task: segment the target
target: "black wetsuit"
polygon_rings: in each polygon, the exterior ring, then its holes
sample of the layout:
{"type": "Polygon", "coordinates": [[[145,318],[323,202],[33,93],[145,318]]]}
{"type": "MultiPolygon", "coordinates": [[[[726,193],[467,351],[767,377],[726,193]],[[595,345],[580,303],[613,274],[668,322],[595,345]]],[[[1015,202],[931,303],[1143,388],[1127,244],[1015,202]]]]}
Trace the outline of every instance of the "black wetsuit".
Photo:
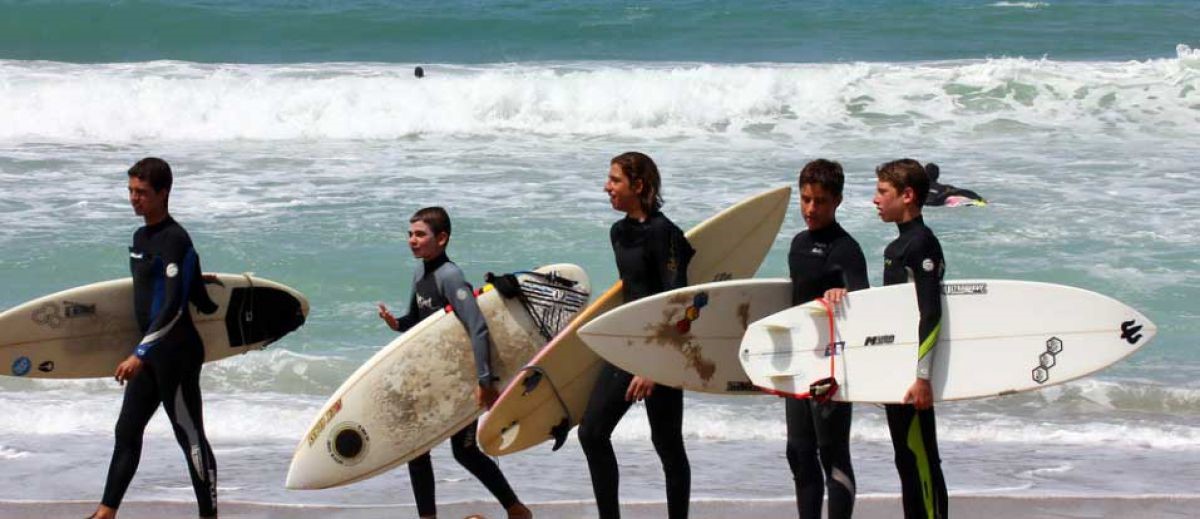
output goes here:
{"type": "MultiPolygon", "coordinates": [[[[853,511],[856,488],[849,447],[852,412],[851,403],[829,401],[821,404],[811,399],[787,398],[785,402],[787,422],[787,458],[794,477],[799,517],[819,519],[826,485],[829,492],[829,519],[849,518],[853,511]]],[[[839,224],[835,223],[816,231],[804,231],[794,236],[788,258],[789,270],[793,285],[793,304],[803,304],[822,296],[828,289],[843,288],[851,291],[869,288],[865,258],[859,245],[839,224]]]]}
{"type": "MultiPolygon", "coordinates": [[[[643,222],[627,217],[612,225],[610,236],[620,277],[623,283],[622,294],[626,302],[687,285],[687,269],[694,251],[679,228],[659,212],[654,212],[643,222]]],[[[618,494],[619,470],[610,435],[633,403],[624,399],[633,375],[606,362],[594,387],[579,427],[578,435],[587,460],[599,514],[602,519],[618,518],[620,514],[618,494]]],[[[690,494],[690,468],[682,436],[683,390],[656,384],[645,400],[653,444],[662,464],[665,475],[669,517],[674,519],[687,517],[690,494]]]]}
{"type": "Polygon", "coordinates": [[[204,431],[199,377],[204,358],[204,347],[192,321],[188,302],[193,303],[201,313],[212,313],[217,309],[204,288],[198,256],[186,231],[169,216],[164,221],[136,230],[129,252],[134,291],[134,306],[139,326],[145,335],[133,352],[144,361],[142,370],[127,383],[120,415],[116,426],[114,451],[101,504],[115,509],[119,506],[139,464],[144,429],[161,402],[166,411],[178,442],[185,454],[201,517],[211,517],[217,514],[217,470],[212,451],[204,431]]]}
{"type": "Polygon", "coordinates": [[[958,188],[952,185],[931,182],[930,187],[925,204],[927,206],[944,206],[948,198],[954,196],[967,198],[982,202],[986,202],[983,197],[975,192],[968,189],[958,188]]]}
{"type": "MultiPolygon", "coordinates": [[[[474,296],[472,288],[465,280],[463,272],[443,254],[432,260],[425,261],[415,270],[408,313],[398,318],[398,330],[404,332],[427,317],[441,311],[449,304],[466,328],[473,346],[479,383],[489,385],[495,381],[490,365],[490,339],[486,324],[474,296]]],[[[506,509],[519,502],[516,495],[497,465],[479,449],[476,440],[476,421],[451,436],[451,445],[454,458],[486,487],[506,509]]],[[[436,515],[435,482],[430,454],[427,452],[407,463],[419,515],[423,517],[436,515]]]]}
{"type": "MultiPolygon", "coordinates": [[[[899,224],[899,237],[885,248],[884,285],[914,283],[920,317],[918,329],[919,345],[916,378],[929,380],[942,321],[941,282],[946,267],[940,243],[920,216],[908,222],[899,224]]],[[[885,407],[895,455],[895,461],[902,484],[902,495],[905,517],[940,519],[946,517],[948,504],[947,491],[941,468],[936,437],[936,425],[934,407],[920,412],[912,404],[890,404],[885,407]]]]}

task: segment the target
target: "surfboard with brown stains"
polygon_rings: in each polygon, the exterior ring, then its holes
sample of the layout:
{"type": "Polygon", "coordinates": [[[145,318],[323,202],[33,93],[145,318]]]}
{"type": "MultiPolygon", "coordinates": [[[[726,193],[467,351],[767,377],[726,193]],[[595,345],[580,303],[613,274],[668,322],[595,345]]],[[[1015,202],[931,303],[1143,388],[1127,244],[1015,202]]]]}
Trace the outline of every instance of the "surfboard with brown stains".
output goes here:
{"type": "Polygon", "coordinates": [[[737,356],[742,337],[749,324],[791,306],[792,284],[788,279],[749,279],[701,284],[654,295],[609,311],[580,329],[579,335],[589,347],[606,360],[631,373],[649,378],[662,385],[706,393],[760,395],[760,390],[751,383],[737,356]]]}
{"type": "MultiPolygon", "coordinates": [[[[343,485],[372,477],[423,454],[474,421],[482,411],[475,402],[476,372],[472,346],[462,322],[448,309],[428,317],[387,345],[352,374],[319,410],[295,450],[285,485],[290,489],[321,489],[343,485]]],[[[558,264],[538,268],[535,273],[555,275],[551,278],[528,273],[517,274],[523,297],[504,297],[486,284],[477,299],[492,341],[492,372],[505,384],[561,327],[566,325],[587,303],[591,288],[586,274],[578,265],[558,264]]]]}

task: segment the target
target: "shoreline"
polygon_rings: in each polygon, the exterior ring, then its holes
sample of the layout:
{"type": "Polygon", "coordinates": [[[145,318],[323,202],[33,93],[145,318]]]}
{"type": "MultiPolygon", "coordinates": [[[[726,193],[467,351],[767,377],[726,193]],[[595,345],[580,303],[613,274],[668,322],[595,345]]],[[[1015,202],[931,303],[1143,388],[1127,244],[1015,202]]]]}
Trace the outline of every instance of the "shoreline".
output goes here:
{"type": "MultiPolygon", "coordinates": [[[[951,514],[957,518],[980,519],[1058,517],[1086,518],[1147,516],[1189,518],[1200,505],[1200,494],[1176,495],[1081,496],[1063,495],[1029,496],[953,494],[949,497],[951,514]]],[[[305,505],[239,502],[221,503],[221,517],[245,519],[293,519],[326,518],[366,519],[416,516],[414,505],[305,505]]],[[[795,515],[795,501],[784,499],[693,499],[690,516],[697,519],[712,519],[728,517],[790,517],[795,515]]],[[[47,502],[0,500],[0,519],[86,516],[93,511],[96,502],[79,500],[47,502]]],[[[181,517],[195,517],[195,503],[179,501],[131,501],[122,506],[120,517],[128,519],[181,517]]],[[[596,517],[595,509],[591,501],[557,501],[528,504],[538,518],[573,518],[596,517]]],[[[899,495],[868,495],[857,498],[855,516],[867,519],[896,517],[900,510],[899,495]]],[[[505,513],[491,500],[439,504],[439,514],[445,517],[459,517],[480,512],[489,518],[503,518],[505,513]]],[[[622,505],[623,516],[636,519],[666,516],[665,502],[630,502],[622,505]]]]}

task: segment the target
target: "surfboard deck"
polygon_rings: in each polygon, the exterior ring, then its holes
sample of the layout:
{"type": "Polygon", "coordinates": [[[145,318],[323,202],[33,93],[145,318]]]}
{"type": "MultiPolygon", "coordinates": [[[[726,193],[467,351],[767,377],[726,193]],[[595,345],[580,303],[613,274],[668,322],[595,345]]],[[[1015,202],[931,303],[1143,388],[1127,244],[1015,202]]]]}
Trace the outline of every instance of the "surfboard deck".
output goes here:
{"type": "MultiPolygon", "coordinates": [[[[943,283],[943,318],[930,379],[936,401],[982,398],[1044,388],[1092,374],[1124,358],[1151,342],[1158,328],[1140,312],[1107,296],[1078,288],[1047,283],[1007,280],[956,280],[943,283]]],[[[898,403],[915,379],[918,313],[913,285],[903,284],[848,293],[846,305],[835,316],[835,375],[841,386],[835,400],[855,402],[898,403]]],[[[740,361],[755,385],[787,393],[805,393],[810,383],[830,375],[828,318],[825,309],[815,302],[782,311],[751,324],[741,343],[740,361]]]]}
{"type": "MultiPolygon", "coordinates": [[[[93,378],[113,376],[116,366],[133,352],[142,336],[134,311],[132,278],[124,278],[73,288],[29,301],[0,314],[0,367],[5,368],[0,374],[32,378],[93,378]]],[[[193,321],[205,346],[205,363],[265,347],[303,324],[309,310],[308,300],[296,290],[278,283],[244,274],[211,273],[204,275],[205,286],[211,299],[219,306],[213,314],[201,314],[191,307],[193,321]]]]}
{"type": "Polygon", "coordinates": [[[706,393],[738,395],[762,395],[761,391],[752,384],[739,359],[739,349],[743,335],[750,323],[791,307],[792,283],[787,279],[750,279],[701,284],[658,294],[613,309],[582,327],[578,334],[590,348],[607,361],[633,374],[649,378],[662,385],[706,393]]]}
{"type": "MultiPolygon", "coordinates": [[[[391,342],[355,371],[321,408],[295,450],[285,485],[291,489],[321,489],[348,484],[377,475],[424,453],[474,421],[481,412],[475,401],[476,373],[473,350],[464,326],[450,310],[431,315],[391,342]]],[[[486,284],[477,299],[492,341],[492,369],[504,384],[560,329],[587,305],[590,287],[585,271],[575,265],[559,264],[542,267],[535,272],[555,275],[570,283],[522,272],[517,276],[529,307],[518,298],[505,298],[486,284]]]]}
{"type": "MultiPolygon", "coordinates": [[[[602,359],[583,343],[577,333],[579,328],[603,313],[622,304],[621,285],[619,281],[598,298],[548,344],[509,383],[494,406],[481,418],[476,437],[484,453],[498,456],[521,451],[550,439],[556,439],[555,449],[561,446],[571,428],[578,424],[603,363],[602,359]]],[[[717,214],[688,231],[686,235],[696,253],[689,265],[688,280],[693,283],[745,278],[755,273],[773,243],[785,217],[790,199],[791,187],[771,190],[752,196],[717,214]]]]}

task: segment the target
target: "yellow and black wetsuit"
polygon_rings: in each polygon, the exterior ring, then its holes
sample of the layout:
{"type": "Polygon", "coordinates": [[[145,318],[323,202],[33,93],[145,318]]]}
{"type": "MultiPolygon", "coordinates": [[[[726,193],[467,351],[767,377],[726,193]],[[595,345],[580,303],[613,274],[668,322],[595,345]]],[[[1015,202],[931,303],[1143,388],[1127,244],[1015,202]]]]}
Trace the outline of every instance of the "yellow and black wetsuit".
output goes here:
{"type": "MultiPolygon", "coordinates": [[[[919,346],[915,377],[929,380],[936,352],[936,345],[942,322],[941,282],[945,269],[945,262],[939,241],[921,217],[898,225],[900,235],[885,248],[884,285],[914,283],[920,316],[918,328],[919,346]]],[[[947,491],[941,468],[937,445],[934,409],[918,410],[911,404],[890,404],[885,406],[890,433],[895,453],[895,461],[902,484],[902,499],[906,518],[942,519],[946,517],[948,504],[947,491]]]]}

